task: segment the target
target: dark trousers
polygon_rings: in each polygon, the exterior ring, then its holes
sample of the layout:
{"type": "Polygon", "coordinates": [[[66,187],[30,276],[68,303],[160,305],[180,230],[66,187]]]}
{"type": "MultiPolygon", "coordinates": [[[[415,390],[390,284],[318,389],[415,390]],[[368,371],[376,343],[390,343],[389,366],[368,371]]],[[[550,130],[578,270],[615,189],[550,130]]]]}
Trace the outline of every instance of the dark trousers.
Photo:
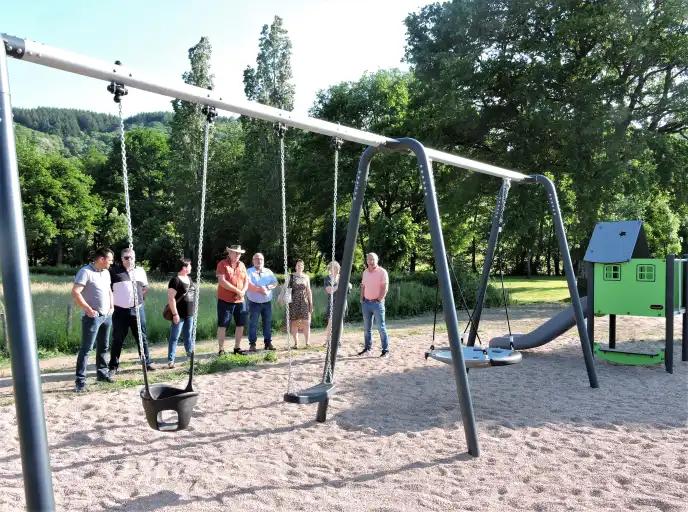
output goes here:
{"type": "Polygon", "coordinates": [[[257,329],[259,316],[262,320],[264,342],[266,346],[271,344],[271,327],[272,315],[271,302],[257,303],[249,300],[249,321],[248,338],[250,344],[255,344],[257,340],[257,329]]]}
{"type": "Polygon", "coordinates": [[[85,384],[88,361],[88,354],[96,344],[96,360],[97,374],[98,378],[108,377],[108,368],[105,357],[108,350],[108,343],[112,321],[112,317],[100,315],[93,318],[84,315],[82,318],[82,333],[81,346],[77,356],[75,381],[77,385],[81,385],[85,384]]]}
{"type": "MultiPolygon", "coordinates": [[[[123,308],[115,307],[112,319],[112,325],[113,335],[109,366],[109,370],[116,370],[119,366],[119,361],[124,343],[127,336],[130,330],[136,342],[137,349],[140,357],[141,356],[136,319],[136,313],[134,308],[123,308]]],[[[144,348],[145,360],[147,365],[151,365],[146,328],[146,320],[144,306],[139,307],[139,314],[141,323],[142,343],[144,348]]]]}

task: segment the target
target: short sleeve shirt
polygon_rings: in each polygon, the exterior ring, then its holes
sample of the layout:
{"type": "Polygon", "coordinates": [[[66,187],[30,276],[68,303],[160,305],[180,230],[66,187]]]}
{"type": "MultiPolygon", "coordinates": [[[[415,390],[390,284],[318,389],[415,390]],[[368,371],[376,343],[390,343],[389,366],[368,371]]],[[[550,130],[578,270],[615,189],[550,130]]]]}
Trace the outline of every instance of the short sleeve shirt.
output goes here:
{"type": "Polygon", "coordinates": [[[373,271],[366,269],[363,273],[362,280],[362,284],[364,288],[364,292],[363,295],[365,300],[377,300],[383,293],[385,285],[388,283],[388,275],[386,270],[379,266],[373,271]]]}
{"type": "MultiPolygon", "coordinates": [[[[114,302],[115,306],[121,308],[134,308],[134,302],[133,289],[130,274],[123,266],[118,266],[110,269],[111,278],[114,302]]],[[[144,269],[140,267],[135,267],[131,273],[136,281],[138,296],[137,300],[139,305],[143,305],[144,300],[143,293],[143,289],[148,287],[148,283],[146,273],[144,269]]]]}
{"type": "Polygon", "coordinates": [[[168,289],[175,289],[175,300],[177,303],[177,312],[182,319],[193,316],[195,309],[194,310],[196,288],[190,276],[187,283],[178,277],[180,276],[175,276],[168,282],[168,289]]]}
{"type": "MultiPolygon", "coordinates": [[[[245,265],[239,260],[236,267],[232,267],[228,259],[224,259],[219,261],[216,268],[216,275],[223,275],[228,282],[239,289],[243,289],[246,283],[247,273],[245,265]]],[[[239,295],[223,287],[218,282],[217,295],[220,300],[231,303],[240,303],[244,301],[239,295]]]]}
{"type": "Polygon", "coordinates": [[[82,296],[88,305],[102,315],[108,314],[111,308],[111,301],[110,297],[111,289],[111,278],[108,270],[97,270],[92,264],[88,264],[80,269],[75,276],[74,284],[83,286],[82,296]]]}
{"type": "MultiPolygon", "coordinates": [[[[249,282],[256,286],[268,286],[272,284],[277,284],[277,280],[272,271],[264,267],[259,273],[255,267],[250,267],[247,271],[247,275],[249,282]]],[[[247,296],[250,301],[257,303],[266,303],[271,301],[272,299],[273,290],[269,290],[267,294],[251,291],[250,288],[247,292],[247,296]]]]}

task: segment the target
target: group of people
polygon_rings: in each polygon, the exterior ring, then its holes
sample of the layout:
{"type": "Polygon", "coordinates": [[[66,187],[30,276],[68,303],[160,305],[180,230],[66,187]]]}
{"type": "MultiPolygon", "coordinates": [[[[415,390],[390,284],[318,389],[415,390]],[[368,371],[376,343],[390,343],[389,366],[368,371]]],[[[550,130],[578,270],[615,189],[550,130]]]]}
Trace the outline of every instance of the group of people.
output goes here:
{"type": "MultiPolygon", "coordinates": [[[[77,271],[71,293],[75,302],[83,311],[81,345],[77,355],[75,383],[76,392],[85,391],[88,354],[96,346],[96,381],[113,382],[118,370],[122,347],[130,330],[149,372],[157,370],[150,358],[146,328],[145,299],[149,289],[145,269],[136,266],[134,249],[127,248],[121,251],[121,262],[113,266],[114,254],[110,249],[97,249],[92,262],[77,271]],[[106,360],[111,332],[113,337],[108,361],[106,360]]],[[[274,350],[271,327],[273,292],[280,285],[273,272],[265,266],[264,254],[253,254],[251,267],[247,269],[241,259],[245,252],[239,244],[226,248],[225,257],[216,265],[217,289],[217,329],[218,355],[225,354],[226,331],[233,321],[235,326],[234,355],[257,352],[258,320],[262,321],[264,350],[274,350]],[[249,346],[247,351],[240,347],[247,320],[249,346]]],[[[179,261],[176,275],[169,280],[167,292],[167,307],[171,321],[168,343],[167,368],[174,368],[178,342],[182,337],[187,357],[194,351],[193,326],[197,288],[191,277],[192,263],[187,257],[179,261]]],[[[388,274],[378,263],[378,257],[374,252],[366,255],[367,266],[361,278],[360,295],[364,326],[364,347],[357,355],[368,355],[372,350],[372,328],[374,320],[381,337],[381,358],[389,355],[389,345],[385,322],[385,299],[389,286],[388,274]]],[[[295,265],[295,271],[286,277],[284,285],[291,292],[287,305],[290,331],[294,348],[298,348],[299,334],[303,334],[305,346],[309,346],[311,317],[313,312],[313,295],[309,276],[304,271],[304,261],[299,259],[295,265]]],[[[332,260],[324,284],[326,293],[333,298],[339,286],[340,265],[332,260]]],[[[327,336],[332,330],[331,300],[327,301],[326,315],[328,319],[327,336]]]]}

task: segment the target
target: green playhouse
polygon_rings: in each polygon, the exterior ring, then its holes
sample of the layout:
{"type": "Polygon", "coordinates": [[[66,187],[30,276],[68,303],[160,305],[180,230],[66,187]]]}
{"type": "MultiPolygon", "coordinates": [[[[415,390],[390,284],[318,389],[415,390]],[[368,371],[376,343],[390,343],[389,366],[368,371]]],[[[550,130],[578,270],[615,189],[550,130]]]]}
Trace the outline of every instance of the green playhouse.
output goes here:
{"type": "Polygon", "coordinates": [[[620,221],[616,222],[601,222],[596,225],[585,255],[586,271],[588,281],[587,324],[590,341],[594,340],[594,330],[595,316],[609,315],[609,350],[594,342],[594,353],[600,358],[616,364],[646,365],[664,362],[666,371],[673,374],[674,316],[683,315],[682,344],[682,361],[688,361],[688,310],[687,306],[688,288],[688,258],[678,258],[674,255],[669,255],[664,259],[651,258],[645,234],[641,221],[620,221]],[[655,317],[665,317],[665,348],[656,354],[649,354],[616,350],[616,315],[655,317]]]}

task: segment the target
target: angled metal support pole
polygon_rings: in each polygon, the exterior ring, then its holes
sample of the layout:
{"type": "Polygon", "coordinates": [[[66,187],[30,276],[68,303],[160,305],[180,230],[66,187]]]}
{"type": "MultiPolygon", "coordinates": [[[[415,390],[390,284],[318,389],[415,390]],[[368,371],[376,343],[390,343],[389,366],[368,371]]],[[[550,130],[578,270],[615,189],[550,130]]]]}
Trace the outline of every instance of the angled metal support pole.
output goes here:
{"type": "Polygon", "coordinates": [[[684,260],[682,264],[683,272],[682,279],[683,277],[683,303],[684,311],[682,317],[682,361],[688,361],[688,255],[683,255],[684,260]]]}
{"type": "Polygon", "coordinates": [[[491,269],[495,254],[499,236],[502,230],[503,222],[503,218],[510,186],[510,180],[504,179],[497,196],[496,206],[493,215],[491,229],[480,282],[478,290],[478,294],[473,314],[473,319],[470,323],[470,327],[468,339],[466,344],[474,347],[485,299],[491,269]]]}
{"type": "MultiPolygon", "coordinates": [[[[402,138],[394,142],[386,144],[386,148],[394,150],[410,150],[417,156],[423,184],[426,210],[430,227],[435,264],[442,295],[443,308],[454,366],[453,365],[464,430],[469,454],[477,457],[480,453],[476,426],[463,354],[460,344],[460,336],[449,272],[433,178],[431,162],[423,146],[418,141],[408,138],[402,138]]],[[[371,159],[381,149],[370,147],[365,150],[360,160],[355,186],[353,201],[341,271],[340,282],[348,283],[350,279],[356,239],[360,222],[360,218],[371,159]]],[[[332,355],[331,362],[333,375],[346,295],[347,286],[339,286],[335,302],[337,306],[333,314],[332,355]]],[[[328,402],[319,403],[317,421],[325,421],[328,402]]]]}
{"type": "Polygon", "coordinates": [[[545,189],[552,214],[555,231],[564,268],[575,317],[580,340],[590,384],[593,389],[599,387],[593,359],[592,346],[588,334],[575,276],[558,199],[554,183],[544,175],[534,175],[529,177],[528,182],[541,184],[545,189]]]}
{"type": "Polygon", "coordinates": [[[0,217],[0,262],[7,317],[7,337],[9,341],[20,447],[27,509],[33,511],[50,511],[55,510],[45,421],[33,318],[27,255],[10,96],[6,54],[7,47],[3,45],[0,55],[0,217]]]}
{"type": "Polygon", "coordinates": [[[675,302],[674,298],[675,290],[675,262],[676,256],[672,254],[666,256],[666,274],[665,297],[665,370],[669,373],[673,373],[673,356],[674,334],[674,322],[675,302]]]}
{"type": "MultiPolygon", "coordinates": [[[[370,146],[365,150],[360,159],[354,187],[351,211],[346,233],[346,240],[340,272],[340,282],[345,284],[338,287],[335,296],[332,317],[331,352],[330,361],[326,360],[325,365],[330,364],[332,369],[329,373],[333,379],[340,338],[342,332],[344,313],[347,299],[348,287],[351,277],[356,242],[360,224],[360,220],[371,161],[374,155],[379,152],[381,148],[370,146]]],[[[329,399],[319,403],[315,421],[322,422],[326,421],[329,399]]],[[[323,373],[327,374],[327,367],[323,373]]]]}

